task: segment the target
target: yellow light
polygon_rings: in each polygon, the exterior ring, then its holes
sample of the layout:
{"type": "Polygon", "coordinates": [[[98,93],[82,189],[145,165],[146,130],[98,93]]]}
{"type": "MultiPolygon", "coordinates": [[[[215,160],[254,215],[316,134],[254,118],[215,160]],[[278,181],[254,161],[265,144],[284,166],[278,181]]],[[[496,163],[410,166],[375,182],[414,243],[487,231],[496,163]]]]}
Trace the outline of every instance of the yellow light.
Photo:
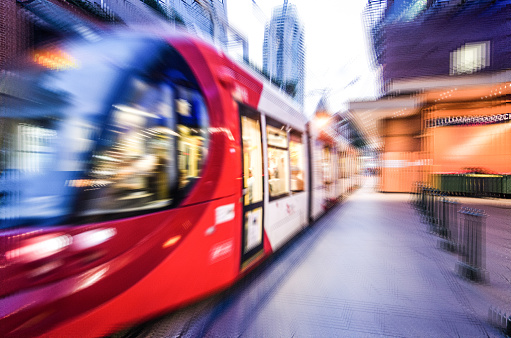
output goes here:
{"type": "Polygon", "coordinates": [[[173,245],[178,242],[181,238],[182,237],[181,235],[177,235],[177,236],[172,237],[164,243],[162,247],[165,248],[169,247],[173,245]]]}
{"type": "Polygon", "coordinates": [[[317,127],[320,128],[325,127],[329,121],[330,119],[331,118],[324,116],[326,117],[316,117],[316,119],[314,120],[317,127]]]}
{"type": "Polygon", "coordinates": [[[63,70],[73,68],[78,68],[78,62],[68,54],[61,50],[53,48],[35,51],[33,54],[33,61],[38,64],[46,68],[57,70],[63,70]]]}

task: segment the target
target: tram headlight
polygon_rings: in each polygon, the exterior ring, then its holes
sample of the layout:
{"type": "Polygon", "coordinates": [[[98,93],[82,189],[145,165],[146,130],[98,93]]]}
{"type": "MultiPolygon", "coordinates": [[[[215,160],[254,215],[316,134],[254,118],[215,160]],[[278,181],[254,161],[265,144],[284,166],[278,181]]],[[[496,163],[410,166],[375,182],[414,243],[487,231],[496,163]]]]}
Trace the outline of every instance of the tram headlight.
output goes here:
{"type": "Polygon", "coordinates": [[[68,247],[72,244],[73,240],[71,236],[66,234],[54,234],[52,235],[44,235],[29,239],[18,248],[11,250],[6,253],[6,257],[10,260],[18,260],[22,262],[29,262],[39,260],[51,256],[60,252],[68,247]]]}

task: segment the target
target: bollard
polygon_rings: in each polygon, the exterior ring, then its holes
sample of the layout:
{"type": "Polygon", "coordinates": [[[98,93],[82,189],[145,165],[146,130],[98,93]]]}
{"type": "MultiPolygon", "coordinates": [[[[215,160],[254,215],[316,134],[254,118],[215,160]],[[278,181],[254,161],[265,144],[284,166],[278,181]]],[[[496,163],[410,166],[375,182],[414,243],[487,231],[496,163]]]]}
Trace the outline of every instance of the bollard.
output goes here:
{"type": "Polygon", "coordinates": [[[427,187],[424,188],[423,200],[424,198],[423,209],[423,221],[424,223],[427,218],[427,215],[429,211],[429,191],[427,187]]]}
{"type": "Polygon", "coordinates": [[[428,222],[430,202],[430,192],[429,187],[425,187],[424,190],[424,205],[423,216],[423,220],[424,222],[428,222]]]}
{"type": "Polygon", "coordinates": [[[428,217],[428,222],[430,225],[433,224],[434,214],[434,204],[435,200],[434,195],[434,191],[431,187],[429,190],[429,198],[428,217]]]}
{"type": "Polygon", "coordinates": [[[428,186],[426,189],[425,195],[426,193],[426,207],[425,212],[426,222],[430,222],[429,221],[431,206],[431,190],[428,186]]]}
{"type": "Polygon", "coordinates": [[[420,209],[421,193],[421,184],[420,182],[416,182],[414,188],[414,193],[412,199],[412,203],[413,207],[417,210],[420,209]]]}
{"type": "Polygon", "coordinates": [[[441,238],[438,241],[438,246],[442,249],[451,252],[455,252],[457,247],[456,240],[457,229],[456,227],[457,223],[458,203],[454,201],[443,196],[441,202],[441,213],[440,230],[439,234],[441,238]]]}
{"type": "Polygon", "coordinates": [[[458,233],[458,215],[459,203],[451,199],[448,204],[449,208],[448,209],[448,229],[449,237],[448,239],[450,243],[451,247],[451,251],[455,251],[459,240],[457,235],[458,233]]]}
{"type": "Polygon", "coordinates": [[[418,192],[416,198],[417,196],[416,204],[416,208],[420,210],[422,206],[421,204],[422,204],[423,185],[420,181],[418,184],[418,192]]]}
{"type": "Polygon", "coordinates": [[[425,190],[424,186],[421,186],[420,190],[420,194],[418,204],[418,210],[421,221],[423,220],[424,209],[425,197],[425,190]]]}
{"type": "Polygon", "coordinates": [[[431,217],[431,231],[437,235],[440,235],[441,221],[441,195],[439,190],[435,189],[433,192],[432,219],[431,217]]]}
{"type": "Polygon", "coordinates": [[[440,197],[439,195],[438,206],[439,206],[438,211],[438,235],[443,238],[446,238],[448,234],[447,233],[447,225],[448,221],[447,216],[447,200],[445,196],[446,195],[441,195],[440,197]]]}
{"type": "Polygon", "coordinates": [[[438,235],[439,233],[439,222],[440,218],[439,209],[440,194],[439,194],[438,190],[435,189],[434,194],[433,215],[432,222],[433,228],[433,232],[438,235]]]}
{"type": "Polygon", "coordinates": [[[423,186],[422,190],[422,194],[421,213],[421,219],[424,224],[427,220],[429,209],[429,196],[428,192],[429,192],[428,188],[425,186],[423,186]]]}
{"type": "Polygon", "coordinates": [[[459,212],[460,216],[459,233],[458,238],[460,242],[459,251],[459,260],[457,263],[457,270],[459,275],[470,280],[483,282],[487,280],[487,273],[485,270],[485,215],[482,210],[463,208],[459,212]]]}
{"type": "Polygon", "coordinates": [[[428,198],[429,196],[428,215],[427,222],[429,226],[429,230],[430,232],[432,231],[432,227],[434,216],[434,204],[435,200],[434,195],[434,190],[431,188],[429,191],[429,193],[428,198]]]}
{"type": "Polygon", "coordinates": [[[438,225],[439,217],[439,207],[438,203],[439,199],[438,191],[435,189],[433,193],[433,205],[431,222],[430,226],[431,228],[431,232],[437,235],[439,234],[439,229],[438,225]]]}
{"type": "Polygon", "coordinates": [[[448,232],[448,219],[447,214],[448,210],[447,199],[444,194],[440,199],[439,218],[439,235],[440,237],[445,239],[449,237],[448,232]]]}
{"type": "Polygon", "coordinates": [[[421,212],[422,214],[423,210],[425,201],[424,199],[425,197],[424,195],[425,191],[425,187],[421,185],[420,188],[420,199],[418,203],[419,212],[421,212]]]}
{"type": "Polygon", "coordinates": [[[415,186],[414,206],[416,210],[417,208],[418,210],[420,198],[420,182],[417,182],[415,186]]]}

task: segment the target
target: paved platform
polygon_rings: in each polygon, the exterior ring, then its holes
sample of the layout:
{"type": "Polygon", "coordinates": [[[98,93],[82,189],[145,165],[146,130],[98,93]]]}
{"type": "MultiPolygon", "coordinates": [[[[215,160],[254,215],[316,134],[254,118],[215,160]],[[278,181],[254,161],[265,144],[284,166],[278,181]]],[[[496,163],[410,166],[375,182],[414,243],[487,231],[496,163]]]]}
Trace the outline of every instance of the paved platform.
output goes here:
{"type": "Polygon", "coordinates": [[[456,274],[457,255],[437,248],[438,238],[429,232],[409,203],[409,195],[375,193],[369,179],[364,186],[355,192],[343,203],[332,210],[277,254],[229,291],[137,328],[132,334],[145,337],[368,337],[376,336],[405,337],[505,337],[505,333],[488,321],[488,310],[491,305],[511,313],[511,207],[507,201],[459,201],[487,210],[487,268],[490,278],[486,284],[477,284],[461,278],[456,274]]]}

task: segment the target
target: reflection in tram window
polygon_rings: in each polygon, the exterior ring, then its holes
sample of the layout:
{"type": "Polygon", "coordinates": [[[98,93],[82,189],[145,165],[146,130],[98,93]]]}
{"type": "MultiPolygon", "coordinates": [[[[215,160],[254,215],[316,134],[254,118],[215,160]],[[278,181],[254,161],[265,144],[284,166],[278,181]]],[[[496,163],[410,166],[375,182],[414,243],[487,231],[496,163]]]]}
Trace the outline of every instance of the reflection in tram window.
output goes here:
{"type": "Polygon", "coordinates": [[[261,131],[259,121],[242,116],[243,152],[244,188],[247,189],[247,193],[244,198],[244,205],[248,205],[254,203],[261,202],[263,198],[263,186],[262,182],[263,178],[262,171],[262,160],[261,137],[261,131]]]}
{"type": "Polygon", "coordinates": [[[178,157],[179,177],[179,188],[184,188],[194,179],[199,177],[199,173],[203,163],[204,153],[204,143],[205,139],[201,133],[195,129],[182,125],[178,125],[178,129],[180,137],[178,143],[178,147],[179,153],[178,157]]]}
{"type": "Polygon", "coordinates": [[[80,183],[89,188],[89,204],[84,215],[125,212],[165,207],[172,203],[176,190],[186,187],[192,179],[198,177],[204,160],[206,140],[203,124],[207,120],[205,106],[199,93],[188,89],[172,87],[167,83],[151,84],[136,78],[132,84],[128,102],[114,105],[111,122],[101,141],[101,145],[93,158],[93,167],[90,180],[80,183]]]}
{"type": "Polygon", "coordinates": [[[290,141],[289,146],[290,154],[291,176],[291,191],[304,191],[304,171],[303,167],[304,159],[304,152],[301,135],[300,133],[292,132],[290,134],[290,141]]]}
{"type": "Polygon", "coordinates": [[[178,143],[179,188],[182,189],[188,186],[198,178],[206,157],[207,144],[208,140],[206,131],[209,126],[206,107],[201,95],[193,90],[182,87],[177,87],[177,93],[178,97],[175,99],[175,103],[177,120],[177,129],[179,134],[178,143]]]}
{"type": "Polygon", "coordinates": [[[287,138],[287,133],[284,129],[269,125],[267,127],[268,151],[268,161],[269,183],[269,187],[270,197],[277,197],[289,193],[290,189],[289,188],[289,154],[287,138]]]}

